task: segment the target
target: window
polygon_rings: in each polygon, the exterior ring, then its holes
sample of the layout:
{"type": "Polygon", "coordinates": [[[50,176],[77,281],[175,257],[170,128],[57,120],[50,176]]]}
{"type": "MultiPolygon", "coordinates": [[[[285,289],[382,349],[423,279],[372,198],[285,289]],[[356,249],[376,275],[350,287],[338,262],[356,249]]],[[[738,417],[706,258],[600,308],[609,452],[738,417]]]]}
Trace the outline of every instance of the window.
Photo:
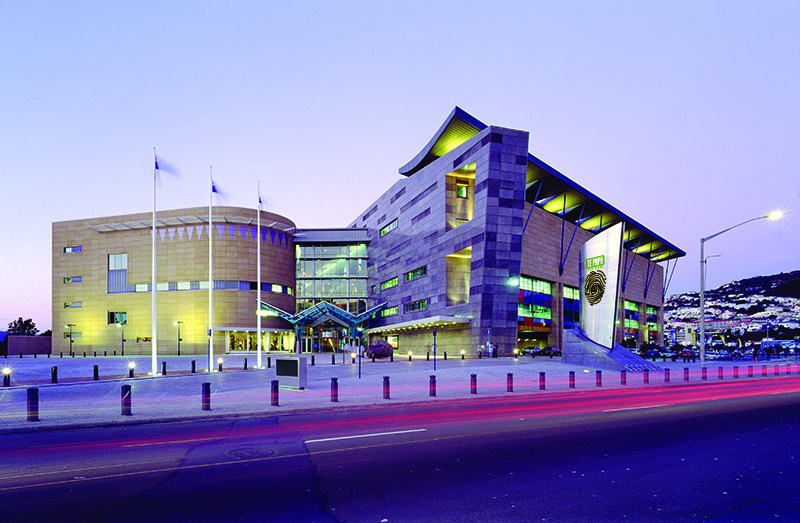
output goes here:
{"type": "Polygon", "coordinates": [[[64,302],[64,308],[82,308],[82,302],[64,302]]]}
{"type": "Polygon", "coordinates": [[[380,229],[380,237],[382,237],[397,228],[398,224],[396,219],[380,229]]]}
{"type": "Polygon", "coordinates": [[[418,268],[417,268],[404,274],[404,279],[406,282],[410,281],[426,276],[427,272],[427,266],[423,266],[418,268]]]}
{"type": "Polygon", "coordinates": [[[575,300],[580,299],[579,289],[571,287],[565,285],[563,288],[563,297],[566,299],[570,299],[575,300]]]}
{"type": "Polygon", "coordinates": [[[393,316],[398,314],[398,307],[396,306],[394,307],[386,308],[381,310],[381,317],[393,316]]]}
{"type": "MultiPolygon", "coordinates": [[[[71,338],[74,340],[83,338],[82,337],[82,333],[73,331],[71,334],[71,338]]],[[[63,331],[63,337],[66,339],[70,339],[70,333],[69,331],[65,331],[64,333],[63,331]]]]}
{"type": "Polygon", "coordinates": [[[64,247],[64,253],[82,253],[82,246],[71,246],[69,247],[64,247]]]}
{"type": "Polygon", "coordinates": [[[381,290],[385,290],[392,287],[396,286],[398,283],[398,279],[399,278],[395,277],[393,278],[388,280],[381,283],[381,290]]]}
{"type": "Polygon", "coordinates": [[[108,255],[108,270],[127,270],[127,253],[122,253],[118,254],[112,254],[108,255]]]}
{"type": "Polygon", "coordinates": [[[408,303],[404,305],[404,312],[408,313],[409,312],[413,312],[422,310],[427,309],[427,299],[425,299],[412,302],[408,303]]]}
{"type": "Polygon", "coordinates": [[[457,227],[466,223],[470,220],[466,219],[457,218],[456,221],[456,227],[457,227]]]}
{"type": "Polygon", "coordinates": [[[464,199],[468,199],[468,184],[463,182],[457,182],[456,189],[456,194],[457,198],[464,199]]]}
{"type": "Polygon", "coordinates": [[[74,276],[70,277],[64,277],[63,282],[66,284],[77,283],[81,283],[82,281],[82,276],[74,276]]]}
{"type": "Polygon", "coordinates": [[[127,324],[127,312],[123,311],[108,311],[108,325],[119,324],[127,324]]]}

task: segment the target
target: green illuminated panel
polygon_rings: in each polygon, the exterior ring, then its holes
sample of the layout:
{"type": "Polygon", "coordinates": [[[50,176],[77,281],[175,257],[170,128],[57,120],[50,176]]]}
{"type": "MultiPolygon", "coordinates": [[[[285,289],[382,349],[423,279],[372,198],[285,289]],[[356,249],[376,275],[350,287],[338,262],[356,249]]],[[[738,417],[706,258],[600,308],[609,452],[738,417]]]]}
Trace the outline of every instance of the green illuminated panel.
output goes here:
{"type": "Polygon", "coordinates": [[[627,300],[624,301],[624,306],[626,310],[634,311],[634,312],[638,311],[639,308],[637,303],[627,300]]]}
{"type": "Polygon", "coordinates": [[[580,293],[579,289],[571,287],[565,285],[563,288],[563,294],[564,298],[569,299],[573,299],[575,300],[580,299],[580,293]]]}
{"type": "Polygon", "coordinates": [[[520,289],[526,290],[549,295],[551,294],[551,283],[541,280],[524,276],[520,276],[520,289]]]}

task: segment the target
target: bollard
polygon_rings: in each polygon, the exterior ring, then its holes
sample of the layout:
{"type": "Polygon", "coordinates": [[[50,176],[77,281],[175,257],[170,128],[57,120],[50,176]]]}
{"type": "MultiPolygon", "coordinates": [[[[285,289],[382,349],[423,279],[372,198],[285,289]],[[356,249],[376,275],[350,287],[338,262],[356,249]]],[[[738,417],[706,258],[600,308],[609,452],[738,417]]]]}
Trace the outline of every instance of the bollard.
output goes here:
{"type": "Polygon", "coordinates": [[[10,373],[10,369],[6,368],[3,373],[3,386],[5,387],[9,387],[10,385],[10,380],[11,378],[10,373]]]}
{"type": "Polygon", "coordinates": [[[390,355],[390,362],[391,362],[395,361],[393,359],[394,354],[393,351],[390,355]]]}
{"type": "Polygon", "coordinates": [[[52,366],[51,369],[51,383],[58,383],[58,374],[57,369],[59,368],[56,366],[52,366]]]}
{"type": "Polygon", "coordinates": [[[248,363],[247,358],[244,358],[243,361],[243,370],[248,370],[248,363]]]}
{"type": "Polygon", "coordinates": [[[129,373],[128,377],[130,378],[134,378],[134,367],[129,365],[129,373]]]}
{"type": "Polygon", "coordinates": [[[600,370],[596,370],[596,386],[598,387],[602,387],[602,371],[600,370]]]}
{"type": "Polygon", "coordinates": [[[34,353],[33,357],[35,358],[33,359],[37,358],[37,353],[34,353]]]}
{"type": "Polygon", "coordinates": [[[722,367],[718,367],[718,378],[719,380],[723,380],[723,369],[722,367]]]}
{"type": "Polygon", "coordinates": [[[95,380],[95,381],[99,380],[99,365],[94,365],[93,368],[93,380],[95,380]]]}
{"type": "Polygon", "coordinates": [[[223,372],[223,362],[221,358],[218,361],[218,370],[220,373],[223,372]]]}
{"type": "Polygon", "coordinates": [[[643,383],[645,384],[649,384],[649,369],[644,369],[643,374],[643,383]]]}
{"type": "Polygon", "coordinates": [[[211,410],[211,383],[205,382],[201,384],[202,386],[202,410],[206,411],[211,410]]]}
{"type": "Polygon", "coordinates": [[[513,392],[513,373],[507,373],[507,392],[513,392]]]}
{"type": "Polygon", "coordinates": [[[338,402],[338,378],[332,376],[331,381],[331,402],[338,402]]]}
{"type": "Polygon", "coordinates": [[[434,397],[436,396],[436,376],[434,375],[430,375],[429,386],[429,396],[434,397]]]}
{"type": "Polygon", "coordinates": [[[315,366],[315,355],[312,354],[311,359],[311,366],[315,366]]]}
{"type": "Polygon", "coordinates": [[[749,366],[748,367],[748,377],[752,378],[754,374],[753,371],[753,366],[751,365],[749,366]]]}
{"type": "Polygon", "coordinates": [[[83,357],[86,358],[86,352],[83,352],[83,357]]]}
{"type": "Polygon", "coordinates": [[[627,385],[627,373],[626,369],[622,369],[621,371],[620,369],[620,384],[623,385],[627,385]]]}
{"type": "Polygon", "coordinates": [[[335,365],[335,353],[333,353],[331,358],[332,360],[331,364],[334,365],[335,365]]]}
{"type": "MultiPolygon", "coordinates": [[[[267,357],[267,368],[271,368],[271,357],[267,357]]],[[[335,358],[335,355],[334,356],[335,358]]]]}
{"type": "Polygon", "coordinates": [[[104,354],[102,355],[107,356],[107,351],[104,351],[104,354]]]}
{"type": "Polygon", "coordinates": [[[478,354],[478,359],[482,359],[482,353],[479,349],[478,354]]]}
{"type": "Polygon", "coordinates": [[[471,374],[470,377],[470,394],[477,394],[477,374],[471,374]]]}
{"type": "Polygon", "coordinates": [[[388,376],[383,376],[383,399],[386,400],[390,399],[390,377],[388,376]]]}
{"type": "Polygon", "coordinates": [[[97,353],[95,350],[94,353],[93,352],[95,359],[97,357],[97,353]]]}
{"type": "Polygon", "coordinates": [[[376,359],[376,356],[373,354],[371,358],[373,363],[375,363],[376,359]]]}
{"type": "Polygon", "coordinates": [[[444,354],[444,358],[442,359],[447,360],[447,353],[445,350],[444,354]]]}
{"type": "Polygon", "coordinates": [[[689,368],[684,368],[684,381],[687,382],[689,381],[689,368]]]}
{"type": "Polygon", "coordinates": [[[196,373],[196,360],[192,360],[191,363],[191,373],[196,373]]]}
{"type": "MultiPolygon", "coordinates": [[[[545,379],[546,381],[545,372],[541,371],[540,371],[539,374],[539,390],[546,390],[546,386],[545,379]]],[[[574,373],[571,377],[573,385],[574,385],[574,373]]]]}
{"type": "Polygon", "coordinates": [[[670,369],[668,368],[666,368],[664,372],[664,382],[666,383],[670,383],[670,369]]]}
{"type": "Polygon", "coordinates": [[[162,375],[166,376],[167,374],[167,363],[166,361],[162,361],[162,375]]]}
{"type": "Polygon", "coordinates": [[[132,415],[131,404],[131,399],[132,394],[131,385],[121,385],[121,414],[127,416],[132,415]]]}
{"type": "Polygon", "coordinates": [[[116,356],[116,350],[114,350],[113,353],[114,356],[116,356]]]}
{"type": "Polygon", "coordinates": [[[768,375],[767,372],[767,365],[762,365],[762,377],[766,377],[768,375]]]}
{"type": "Polygon", "coordinates": [[[27,388],[27,421],[31,422],[35,422],[39,421],[39,388],[27,388]]]}
{"type": "Polygon", "coordinates": [[[569,388],[571,389],[575,389],[575,371],[569,371],[569,388]]]}
{"type": "Polygon", "coordinates": [[[733,369],[733,377],[734,379],[738,379],[739,377],[739,368],[738,366],[734,366],[733,369]]]}
{"type": "Polygon", "coordinates": [[[271,380],[271,406],[279,406],[279,380],[271,380]]]}
{"type": "Polygon", "coordinates": [[[702,367],[701,370],[701,379],[705,381],[707,380],[707,369],[706,367],[702,367]]]}
{"type": "Polygon", "coordinates": [[[412,360],[412,354],[413,353],[409,352],[408,357],[408,361],[411,362],[412,360]]]}
{"type": "Polygon", "coordinates": [[[64,359],[63,358],[63,352],[60,352],[60,358],[64,359]]]}
{"type": "Polygon", "coordinates": [[[787,364],[787,368],[786,373],[787,375],[791,375],[791,364],[787,364]]]}
{"type": "Polygon", "coordinates": [[[430,361],[430,352],[427,352],[426,355],[426,361],[430,361]]]}
{"type": "Polygon", "coordinates": [[[774,376],[779,376],[779,365],[775,364],[777,365],[774,365],[774,376]]]}

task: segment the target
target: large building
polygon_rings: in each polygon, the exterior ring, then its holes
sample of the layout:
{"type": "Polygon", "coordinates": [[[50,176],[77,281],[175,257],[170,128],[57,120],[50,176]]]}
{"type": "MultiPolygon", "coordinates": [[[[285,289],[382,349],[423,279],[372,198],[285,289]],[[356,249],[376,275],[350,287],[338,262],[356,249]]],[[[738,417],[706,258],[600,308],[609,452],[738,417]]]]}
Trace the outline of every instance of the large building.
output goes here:
{"type": "MultiPolygon", "coordinates": [[[[664,263],[686,255],[683,251],[529,153],[527,132],[486,125],[456,107],[422,150],[400,170],[401,178],[343,229],[297,230],[289,219],[263,212],[262,301],[282,311],[300,314],[323,300],[356,315],[384,305],[362,328],[365,339],[385,338],[400,351],[427,351],[435,341],[440,351],[473,351],[495,343],[501,355],[527,347],[561,347],[564,329],[577,328],[580,316],[579,249],[590,237],[622,221],[625,225],[624,247],[617,341],[632,346],[647,342],[663,344],[664,263]]],[[[54,223],[53,230],[53,325],[72,325],[72,342],[90,350],[111,350],[120,345],[124,324],[127,352],[150,352],[151,218],[145,214],[54,223]]],[[[177,350],[176,321],[181,321],[184,352],[206,352],[208,317],[208,208],[158,212],[157,232],[158,345],[160,354],[177,350]]],[[[214,208],[214,345],[229,351],[256,350],[256,210],[214,208]]],[[[273,349],[290,350],[299,342],[302,351],[333,351],[350,335],[334,318],[298,329],[282,317],[267,316],[262,326],[263,343],[273,349]]],[[[70,338],[66,327],[63,337],[54,338],[53,350],[67,352],[70,338]]]]}

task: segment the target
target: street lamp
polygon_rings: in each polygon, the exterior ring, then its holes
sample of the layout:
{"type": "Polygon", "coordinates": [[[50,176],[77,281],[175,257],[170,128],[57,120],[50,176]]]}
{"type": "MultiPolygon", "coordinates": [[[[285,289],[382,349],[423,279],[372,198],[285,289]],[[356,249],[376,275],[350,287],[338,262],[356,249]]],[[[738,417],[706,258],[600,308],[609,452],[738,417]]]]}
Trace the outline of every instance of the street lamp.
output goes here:
{"type": "Polygon", "coordinates": [[[64,326],[69,329],[70,350],[69,352],[71,357],[73,353],[73,343],[72,328],[76,325],[72,324],[68,324],[64,326]]]}
{"type": "Polygon", "coordinates": [[[705,367],[705,272],[706,258],[704,254],[704,248],[705,242],[733,229],[754,221],[765,219],[776,220],[783,216],[782,211],[775,211],[769,214],[750,219],[733,226],[700,240],[700,319],[700,359],[701,367],[705,367]]]}
{"type": "Polygon", "coordinates": [[[177,355],[180,356],[180,342],[182,341],[181,336],[181,327],[182,321],[175,321],[174,323],[178,328],[177,335],[178,333],[177,344],[177,355]]]}
{"type": "Polygon", "coordinates": [[[124,344],[126,340],[125,341],[124,332],[124,328],[125,322],[119,322],[115,325],[119,328],[121,328],[121,355],[124,356],[124,344]]]}

